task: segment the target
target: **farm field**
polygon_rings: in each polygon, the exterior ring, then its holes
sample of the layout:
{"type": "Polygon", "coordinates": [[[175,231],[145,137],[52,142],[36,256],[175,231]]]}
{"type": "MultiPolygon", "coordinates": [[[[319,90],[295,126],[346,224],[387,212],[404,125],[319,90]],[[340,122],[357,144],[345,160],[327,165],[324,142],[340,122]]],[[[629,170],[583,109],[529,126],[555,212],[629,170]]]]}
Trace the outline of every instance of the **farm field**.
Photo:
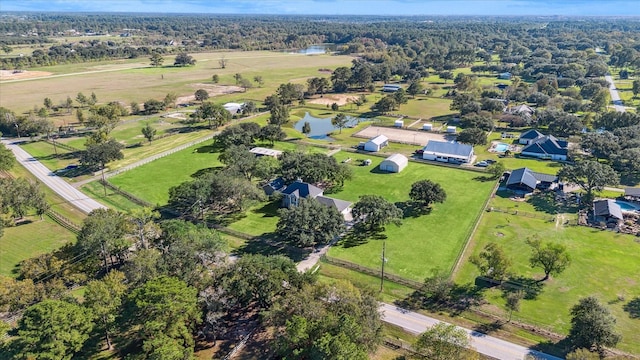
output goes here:
{"type": "MultiPolygon", "coordinates": [[[[323,75],[317,69],[348,65],[352,58],[347,56],[336,56],[324,55],[310,56],[262,51],[252,52],[231,52],[199,53],[191,54],[198,61],[193,67],[180,67],[166,66],[155,68],[151,67],[146,59],[141,59],[64,65],[36,68],[30,70],[50,72],[55,76],[16,82],[2,81],[3,92],[13,94],[0,98],[0,106],[6,107],[18,112],[27,111],[35,105],[41,105],[44,98],[49,96],[55,105],[70,96],[73,100],[79,91],[87,95],[95,92],[100,101],[120,101],[128,105],[133,101],[141,103],[151,98],[162,99],[168,92],[174,92],[180,96],[191,95],[204,84],[212,85],[211,78],[214,73],[220,76],[220,84],[235,84],[234,73],[240,73],[246,78],[251,79],[257,75],[263,76],[265,87],[255,87],[244,93],[229,96],[228,100],[247,98],[262,100],[268,95],[282,82],[305,82],[307,77],[323,75]],[[226,69],[219,68],[218,60],[223,57],[227,59],[226,69]],[[34,85],[38,87],[38,92],[33,92],[34,85]]],[[[173,56],[166,56],[165,64],[173,64],[173,56]]]]}
{"type": "Polygon", "coordinates": [[[41,220],[36,216],[31,216],[27,218],[30,222],[14,227],[5,227],[3,236],[0,242],[0,275],[9,276],[17,276],[12,272],[18,264],[23,260],[47,253],[59,248],[68,243],[75,242],[75,235],[54,222],[46,216],[41,220]]]}
{"type": "MultiPolygon", "coordinates": [[[[541,279],[544,275],[540,269],[531,269],[528,259],[530,254],[529,246],[524,243],[527,238],[536,236],[545,241],[551,241],[565,245],[573,261],[565,272],[546,281],[536,299],[521,301],[521,310],[513,315],[515,320],[537,325],[565,335],[570,327],[570,309],[580,298],[593,295],[609,308],[617,319],[617,328],[622,332],[623,340],[617,347],[622,350],[637,353],[640,349],[640,334],[634,330],[640,326],[640,320],[631,318],[630,313],[624,310],[629,302],[640,297],[640,286],[637,275],[640,271],[640,252],[636,251],[639,244],[633,236],[613,233],[580,226],[567,226],[543,219],[493,212],[485,212],[465,258],[479,253],[488,242],[498,243],[513,261],[512,272],[530,279],[541,279]]],[[[505,301],[499,289],[487,289],[484,297],[490,302],[483,310],[507,316],[504,309],[505,301]]],[[[459,283],[472,283],[479,274],[475,266],[466,261],[453,278],[459,283]]],[[[553,214],[538,210],[530,203],[513,203],[510,207],[551,219],[553,214]]],[[[509,199],[498,196],[488,206],[508,207],[509,199]]],[[[571,219],[571,224],[575,224],[575,215],[566,214],[564,219],[571,219]]]]}
{"type": "MultiPolygon", "coordinates": [[[[483,175],[475,172],[410,162],[406,169],[396,174],[378,172],[376,167],[382,159],[375,157],[371,167],[353,166],[354,179],[346,182],[344,188],[331,196],[349,201],[356,202],[361,195],[370,194],[378,194],[395,203],[407,201],[411,185],[415,181],[429,179],[441,185],[447,193],[447,200],[442,204],[434,204],[432,213],[415,218],[411,217],[404,218],[402,226],[388,225],[385,234],[389,238],[386,242],[386,256],[388,260],[384,270],[412,280],[421,281],[435,268],[448,272],[454,264],[474,224],[476,218],[495,183],[491,181],[477,180],[483,175]]],[[[378,240],[371,240],[363,244],[354,244],[342,243],[330,249],[328,255],[375,269],[380,266],[382,243],[378,240]]],[[[333,156],[340,161],[350,157],[354,165],[360,160],[370,157],[366,155],[341,152],[333,156]]]]}

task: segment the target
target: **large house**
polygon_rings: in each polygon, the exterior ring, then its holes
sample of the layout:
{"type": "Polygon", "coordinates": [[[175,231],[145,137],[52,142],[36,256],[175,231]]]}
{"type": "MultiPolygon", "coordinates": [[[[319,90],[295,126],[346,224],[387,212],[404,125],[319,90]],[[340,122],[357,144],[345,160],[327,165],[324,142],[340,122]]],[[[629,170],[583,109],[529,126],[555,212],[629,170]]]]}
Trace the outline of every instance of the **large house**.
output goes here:
{"type": "Polygon", "coordinates": [[[323,196],[323,190],[313,185],[298,180],[294,182],[281,191],[283,196],[282,203],[282,207],[292,208],[298,205],[301,198],[310,199],[315,199],[321,204],[326,206],[335,208],[347,221],[351,219],[351,207],[352,203],[342,200],[329,197],[323,196]]]}
{"type": "Polygon", "coordinates": [[[458,164],[463,163],[471,163],[474,155],[473,147],[470,145],[454,142],[447,142],[430,140],[423,149],[423,159],[428,160],[433,160],[441,162],[445,162],[458,164]]]}
{"type": "Polygon", "coordinates": [[[568,152],[568,141],[560,140],[551,135],[545,135],[534,140],[528,145],[523,148],[520,155],[534,157],[542,159],[559,160],[563,161],[567,160],[568,152]]]}
{"type": "Polygon", "coordinates": [[[524,145],[529,145],[534,141],[545,136],[543,134],[537,130],[533,129],[531,129],[521,134],[519,138],[518,143],[524,145]]]}
{"type": "Polygon", "coordinates": [[[365,151],[376,152],[380,151],[383,147],[388,146],[388,138],[384,135],[379,135],[371,139],[364,144],[364,149],[365,151]]]}
{"type": "Polygon", "coordinates": [[[532,193],[535,189],[548,189],[554,187],[558,180],[557,176],[539,173],[534,172],[527,168],[520,168],[512,171],[507,180],[506,185],[507,189],[515,192],[528,194],[532,193]]]}
{"type": "Polygon", "coordinates": [[[381,162],[379,166],[381,171],[385,171],[390,172],[397,173],[403,170],[408,164],[408,158],[401,154],[393,154],[381,162]]]}

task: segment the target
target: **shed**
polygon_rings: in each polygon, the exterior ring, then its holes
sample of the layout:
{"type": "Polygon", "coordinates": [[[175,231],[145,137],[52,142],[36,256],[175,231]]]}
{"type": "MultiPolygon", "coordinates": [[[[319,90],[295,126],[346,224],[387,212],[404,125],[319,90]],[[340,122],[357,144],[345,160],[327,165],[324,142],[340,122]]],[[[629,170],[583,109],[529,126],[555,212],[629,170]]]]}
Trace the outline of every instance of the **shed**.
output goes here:
{"type": "Polygon", "coordinates": [[[249,150],[249,151],[253,154],[259,157],[260,156],[270,156],[275,158],[279,157],[282,153],[282,151],[267,148],[259,147],[255,147],[249,150]]]}
{"type": "Polygon", "coordinates": [[[608,199],[604,199],[602,200],[598,200],[593,202],[593,212],[595,221],[602,221],[608,223],[615,222],[615,223],[619,222],[623,220],[623,216],[621,208],[614,200],[608,199]]]}
{"type": "Polygon", "coordinates": [[[408,158],[401,154],[394,154],[384,159],[380,164],[380,170],[390,172],[397,173],[402,171],[408,164],[408,158]]]}
{"type": "Polygon", "coordinates": [[[404,121],[400,119],[399,120],[395,120],[394,125],[394,127],[400,128],[404,127],[404,121]]]}
{"type": "Polygon", "coordinates": [[[402,88],[401,87],[400,85],[390,84],[384,84],[383,87],[382,91],[385,92],[393,92],[397,91],[402,88]]]}
{"type": "Polygon", "coordinates": [[[366,151],[375,152],[380,151],[383,147],[388,146],[388,138],[384,135],[378,135],[370,140],[364,144],[364,150],[366,151]]]}
{"type": "Polygon", "coordinates": [[[455,134],[456,132],[456,126],[447,126],[446,132],[449,133],[455,134]]]}
{"type": "Polygon", "coordinates": [[[510,72],[503,72],[498,75],[498,79],[509,80],[511,79],[512,75],[510,72]]]}
{"type": "Polygon", "coordinates": [[[422,129],[427,131],[431,131],[433,128],[433,124],[429,123],[426,123],[425,125],[424,123],[422,129]]]}

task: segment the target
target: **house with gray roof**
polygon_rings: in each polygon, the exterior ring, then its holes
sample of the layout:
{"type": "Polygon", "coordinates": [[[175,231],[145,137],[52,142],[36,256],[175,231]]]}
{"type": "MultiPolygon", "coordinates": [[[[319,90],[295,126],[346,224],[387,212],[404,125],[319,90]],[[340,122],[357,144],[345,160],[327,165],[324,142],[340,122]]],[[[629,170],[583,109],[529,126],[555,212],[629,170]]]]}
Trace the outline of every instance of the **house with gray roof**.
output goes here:
{"type": "Polygon", "coordinates": [[[470,145],[454,142],[449,142],[430,140],[423,149],[423,159],[458,164],[472,162],[474,155],[473,147],[470,145]]]}
{"type": "Polygon", "coordinates": [[[315,198],[323,195],[323,190],[313,185],[298,180],[287,186],[282,192],[283,196],[282,203],[282,207],[288,207],[297,206],[300,198],[315,198]]]}
{"type": "Polygon", "coordinates": [[[534,157],[542,159],[557,160],[566,161],[568,156],[568,141],[560,140],[551,135],[546,135],[534,140],[527,146],[522,149],[521,155],[526,156],[534,157]]]}
{"type": "Polygon", "coordinates": [[[329,197],[321,196],[314,198],[320,203],[325,206],[334,208],[344,217],[346,221],[352,220],[351,212],[352,208],[351,207],[353,203],[346,201],[329,197]]]}
{"type": "Polygon", "coordinates": [[[593,202],[593,211],[594,221],[598,222],[611,223],[619,223],[623,220],[623,216],[621,207],[614,200],[610,199],[603,199],[601,200],[597,200],[593,202]]]}
{"type": "Polygon", "coordinates": [[[521,134],[519,138],[518,143],[524,145],[528,145],[532,143],[534,141],[545,136],[543,134],[537,130],[533,129],[531,129],[521,134]]]}
{"type": "Polygon", "coordinates": [[[529,194],[538,189],[547,189],[555,187],[557,184],[558,180],[557,176],[553,175],[538,173],[526,168],[520,168],[512,171],[507,180],[506,185],[507,189],[514,192],[529,194]]]}

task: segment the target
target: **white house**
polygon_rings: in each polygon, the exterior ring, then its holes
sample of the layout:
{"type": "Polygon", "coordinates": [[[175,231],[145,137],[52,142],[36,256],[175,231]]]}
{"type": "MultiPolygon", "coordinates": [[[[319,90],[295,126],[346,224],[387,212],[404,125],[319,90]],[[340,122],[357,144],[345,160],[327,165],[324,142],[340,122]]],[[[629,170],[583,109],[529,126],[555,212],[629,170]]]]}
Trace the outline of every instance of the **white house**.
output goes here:
{"type": "Polygon", "coordinates": [[[364,146],[364,150],[366,151],[375,152],[380,151],[383,147],[388,146],[388,138],[384,135],[378,135],[365,143],[364,146]]]}
{"type": "Polygon", "coordinates": [[[536,139],[521,150],[521,155],[534,157],[544,159],[566,161],[568,154],[568,141],[560,140],[551,135],[546,135],[536,139]]]}
{"type": "Polygon", "coordinates": [[[543,137],[545,135],[540,132],[534,129],[531,129],[521,134],[519,138],[518,143],[524,145],[529,145],[535,141],[536,140],[543,137]]]}
{"type": "Polygon", "coordinates": [[[352,203],[350,202],[339,199],[337,199],[320,195],[315,198],[319,203],[325,206],[335,208],[343,217],[347,221],[352,220],[351,209],[352,211],[352,203]]]}
{"type": "Polygon", "coordinates": [[[423,159],[428,160],[432,160],[457,164],[464,163],[470,163],[474,157],[473,147],[470,145],[454,142],[446,142],[430,140],[424,148],[423,151],[423,159]]]}
{"type": "Polygon", "coordinates": [[[408,158],[401,154],[394,154],[384,159],[380,164],[380,170],[390,172],[397,173],[403,170],[408,164],[408,158]]]}

